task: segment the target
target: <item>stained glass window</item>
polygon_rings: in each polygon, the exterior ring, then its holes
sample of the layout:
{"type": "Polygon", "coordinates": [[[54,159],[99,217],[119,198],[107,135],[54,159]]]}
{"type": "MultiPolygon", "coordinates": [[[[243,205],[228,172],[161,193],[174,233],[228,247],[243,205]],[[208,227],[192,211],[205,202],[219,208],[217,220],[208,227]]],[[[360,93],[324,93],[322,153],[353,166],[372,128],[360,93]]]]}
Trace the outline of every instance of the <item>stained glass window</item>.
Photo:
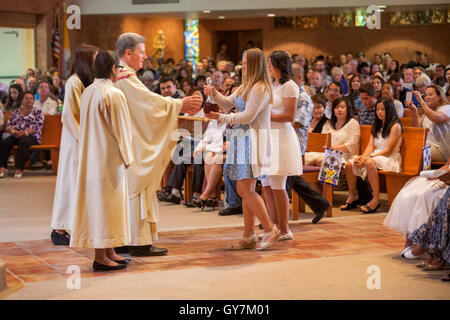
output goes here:
{"type": "Polygon", "coordinates": [[[319,23],[318,20],[318,16],[299,16],[301,17],[296,17],[298,18],[297,23],[297,27],[304,29],[312,29],[317,28],[319,23]]]}
{"type": "Polygon", "coordinates": [[[435,9],[433,10],[419,10],[417,13],[417,23],[420,24],[436,24],[445,23],[445,11],[442,9],[435,9]]]}
{"type": "Polygon", "coordinates": [[[355,10],[355,26],[360,27],[362,27],[366,26],[367,22],[366,20],[367,16],[367,11],[368,10],[361,8],[355,10]]]}
{"type": "Polygon", "coordinates": [[[275,17],[274,20],[274,27],[277,28],[294,28],[296,25],[296,21],[297,17],[291,17],[293,16],[288,17],[282,16],[284,17],[275,17]]]}
{"type": "Polygon", "coordinates": [[[398,11],[396,12],[392,12],[391,15],[391,25],[406,25],[415,24],[416,22],[416,16],[415,11],[398,11]]]}
{"type": "Polygon", "coordinates": [[[339,14],[336,14],[330,15],[330,22],[332,27],[348,27],[352,26],[353,22],[353,17],[352,12],[348,11],[347,12],[339,14]]]}
{"type": "Polygon", "coordinates": [[[185,22],[184,41],[185,39],[185,60],[193,62],[194,70],[196,72],[196,65],[199,61],[199,19],[186,19],[185,22]]]}

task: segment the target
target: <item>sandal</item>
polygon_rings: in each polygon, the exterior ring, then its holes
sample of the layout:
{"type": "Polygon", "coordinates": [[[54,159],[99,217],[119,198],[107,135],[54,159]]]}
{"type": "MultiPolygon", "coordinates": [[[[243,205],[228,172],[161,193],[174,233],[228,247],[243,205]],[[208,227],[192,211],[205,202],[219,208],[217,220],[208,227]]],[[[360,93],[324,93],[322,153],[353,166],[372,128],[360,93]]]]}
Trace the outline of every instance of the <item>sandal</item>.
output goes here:
{"type": "Polygon", "coordinates": [[[281,235],[278,241],[292,240],[293,238],[293,234],[290,230],[288,233],[282,234],[281,235]]]}
{"type": "Polygon", "coordinates": [[[364,214],[368,214],[376,212],[379,207],[380,207],[380,203],[379,203],[376,208],[373,209],[368,206],[367,204],[363,206],[361,206],[360,211],[364,214]],[[364,208],[368,211],[363,211],[362,208],[364,208]]]}
{"type": "Polygon", "coordinates": [[[262,241],[260,242],[258,248],[257,246],[257,250],[264,250],[268,248],[278,241],[280,237],[281,233],[281,232],[275,224],[273,228],[270,232],[264,234],[262,241]]]}
{"type": "Polygon", "coordinates": [[[248,237],[242,237],[242,238],[237,244],[233,244],[230,248],[230,250],[236,250],[255,249],[256,247],[256,237],[254,233],[253,235],[247,238],[248,237]]]}
{"type": "Polygon", "coordinates": [[[441,264],[435,265],[437,264],[428,264],[422,268],[424,269],[422,270],[429,271],[439,271],[443,269],[443,265],[441,264]]]}
{"type": "Polygon", "coordinates": [[[359,200],[356,200],[350,203],[347,203],[347,202],[343,205],[339,209],[344,211],[353,209],[357,207],[357,204],[359,200]]]}
{"type": "Polygon", "coordinates": [[[421,268],[423,268],[427,266],[427,263],[423,261],[422,261],[418,263],[417,262],[416,267],[421,268]]]}
{"type": "Polygon", "coordinates": [[[214,211],[217,205],[218,207],[218,200],[216,196],[215,195],[208,197],[208,199],[206,201],[206,206],[208,207],[212,207],[214,211]]]}

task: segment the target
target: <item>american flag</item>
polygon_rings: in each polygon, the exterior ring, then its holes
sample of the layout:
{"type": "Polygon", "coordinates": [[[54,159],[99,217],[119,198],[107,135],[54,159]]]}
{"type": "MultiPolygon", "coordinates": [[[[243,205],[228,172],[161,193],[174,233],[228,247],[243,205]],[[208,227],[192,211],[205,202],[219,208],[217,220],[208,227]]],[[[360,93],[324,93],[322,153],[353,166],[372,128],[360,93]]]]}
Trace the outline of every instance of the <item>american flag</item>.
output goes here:
{"type": "Polygon", "coordinates": [[[59,29],[58,16],[56,16],[56,22],[53,35],[52,49],[54,58],[59,61],[60,57],[60,40],[59,29]]]}

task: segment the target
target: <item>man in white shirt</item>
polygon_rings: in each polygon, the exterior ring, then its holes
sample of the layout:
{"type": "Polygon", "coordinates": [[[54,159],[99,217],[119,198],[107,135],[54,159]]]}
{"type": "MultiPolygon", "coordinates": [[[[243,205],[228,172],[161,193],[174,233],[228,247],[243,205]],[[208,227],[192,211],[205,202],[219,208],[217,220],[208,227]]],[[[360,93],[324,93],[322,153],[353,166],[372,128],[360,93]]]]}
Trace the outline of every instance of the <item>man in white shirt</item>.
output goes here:
{"type": "Polygon", "coordinates": [[[38,91],[39,95],[39,100],[35,100],[34,108],[40,110],[45,114],[51,115],[55,115],[57,112],[57,102],[49,97],[50,93],[50,85],[48,81],[42,81],[39,85],[38,91]]]}

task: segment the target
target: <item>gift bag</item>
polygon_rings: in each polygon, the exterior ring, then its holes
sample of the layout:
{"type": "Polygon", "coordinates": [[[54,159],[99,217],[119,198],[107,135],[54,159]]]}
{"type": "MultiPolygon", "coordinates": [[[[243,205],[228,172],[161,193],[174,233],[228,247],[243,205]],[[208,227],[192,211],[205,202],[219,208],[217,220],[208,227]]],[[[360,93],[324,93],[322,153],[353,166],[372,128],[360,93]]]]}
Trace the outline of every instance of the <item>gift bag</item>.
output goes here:
{"type": "Polygon", "coordinates": [[[423,171],[430,170],[431,168],[431,147],[432,146],[428,145],[424,147],[423,148],[423,171]]]}
{"type": "Polygon", "coordinates": [[[327,183],[333,186],[337,185],[339,181],[339,177],[341,169],[343,157],[343,153],[339,151],[329,148],[325,148],[324,156],[319,174],[318,180],[322,183],[327,183]]]}

